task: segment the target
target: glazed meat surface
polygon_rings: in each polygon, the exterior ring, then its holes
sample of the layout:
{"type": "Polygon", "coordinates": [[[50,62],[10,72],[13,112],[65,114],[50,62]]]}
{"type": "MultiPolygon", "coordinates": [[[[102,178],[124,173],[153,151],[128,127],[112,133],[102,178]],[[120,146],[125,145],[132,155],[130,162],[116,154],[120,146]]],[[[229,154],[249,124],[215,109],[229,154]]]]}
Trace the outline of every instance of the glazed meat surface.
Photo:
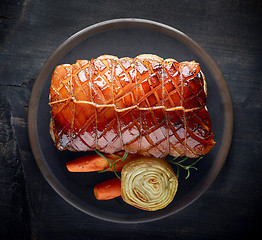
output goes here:
{"type": "Polygon", "coordinates": [[[152,156],[163,159],[166,155],[196,157],[208,153],[212,148],[214,144],[211,122],[206,105],[207,88],[205,78],[197,62],[183,62],[179,63],[173,59],[163,59],[154,55],[144,54],[133,58],[119,58],[109,55],[104,55],[96,59],[89,60],[78,60],[74,65],[64,64],[56,67],[52,77],[49,100],[51,111],[50,133],[55,144],[59,150],[84,151],[91,151],[96,149],[106,153],[113,153],[123,150],[145,156],[152,156]]]}

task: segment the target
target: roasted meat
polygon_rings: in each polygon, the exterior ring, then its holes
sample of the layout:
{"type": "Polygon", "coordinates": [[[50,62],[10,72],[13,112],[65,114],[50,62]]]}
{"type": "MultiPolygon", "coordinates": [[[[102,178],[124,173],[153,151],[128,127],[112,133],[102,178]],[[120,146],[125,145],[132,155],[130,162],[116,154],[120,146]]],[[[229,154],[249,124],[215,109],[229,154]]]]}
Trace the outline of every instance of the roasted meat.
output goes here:
{"type": "Polygon", "coordinates": [[[74,65],[64,64],[56,67],[51,82],[49,101],[51,112],[50,133],[55,144],[59,150],[84,151],[91,151],[96,149],[106,153],[113,153],[123,150],[145,156],[152,156],[163,159],[166,155],[196,157],[208,153],[212,148],[214,144],[211,122],[206,105],[207,88],[205,78],[197,62],[183,62],[179,63],[173,59],[163,59],[157,56],[149,54],[144,54],[133,58],[119,58],[109,55],[104,55],[92,60],[78,60],[74,65]]]}

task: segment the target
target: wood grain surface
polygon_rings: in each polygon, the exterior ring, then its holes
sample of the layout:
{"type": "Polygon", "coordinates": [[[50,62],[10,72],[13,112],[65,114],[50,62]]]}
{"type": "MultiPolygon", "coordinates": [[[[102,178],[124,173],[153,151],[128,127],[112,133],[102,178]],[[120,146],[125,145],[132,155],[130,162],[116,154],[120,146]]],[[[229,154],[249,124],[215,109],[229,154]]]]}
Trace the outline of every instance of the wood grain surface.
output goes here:
{"type": "Polygon", "coordinates": [[[114,0],[79,1],[1,0],[0,5],[0,239],[151,239],[255,239],[251,237],[259,234],[259,218],[262,212],[261,204],[262,196],[261,192],[262,158],[261,150],[262,120],[262,79],[261,75],[262,57],[262,1],[215,0],[211,1],[131,0],[124,1],[114,0]],[[102,221],[84,214],[63,200],[50,186],[42,176],[34,160],[30,147],[27,130],[27,115],[29,98],[33,85],[42,66],[55,49],[70,36],[78,31],[95,23],[111,19],[128,17],[148,19],[167,24],[182,31],[199,43],[213,58],[223,72],[231,93],[234,109],[234,135],[231,149],[225,165],[214,183],[197,201],[174,215],[158,221],[140,224],[119,224],[102,221]]]}

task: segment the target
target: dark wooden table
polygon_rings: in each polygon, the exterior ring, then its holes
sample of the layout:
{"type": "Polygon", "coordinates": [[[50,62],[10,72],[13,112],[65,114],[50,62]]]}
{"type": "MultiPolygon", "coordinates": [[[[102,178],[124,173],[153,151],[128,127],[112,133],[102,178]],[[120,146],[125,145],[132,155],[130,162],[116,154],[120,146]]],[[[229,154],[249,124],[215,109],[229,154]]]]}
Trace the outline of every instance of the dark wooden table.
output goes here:
{"type": "Polygon", "coordinates": [[[262,1],[217,1],[175,1],[143,0],[121,1],[115,0],[97,1],[27,0],[1,0],[0,5],[0,239],[134,239],[249,239],[256,234],[261,235],[259,227],[261,211],[262,139],[262,34],[262,1]],[[50,186],[41,174],[34,160],[30,147],[27,130],[27,115],[29,98],[33,85],[42,66],[55,49],[70,36],[80,30],[95,23],[111,19],[127,17],[142,18],[161,22],[181,30],[196,41],[214,58],[224,75],[230,90],[234,107],[234,132],[232,146],[225,165],[213,184],[199,199],[183,210],[167,218],[158,221],[140,224],[117,224],[96,219],[77,210],[61,198],[50,186]]]}

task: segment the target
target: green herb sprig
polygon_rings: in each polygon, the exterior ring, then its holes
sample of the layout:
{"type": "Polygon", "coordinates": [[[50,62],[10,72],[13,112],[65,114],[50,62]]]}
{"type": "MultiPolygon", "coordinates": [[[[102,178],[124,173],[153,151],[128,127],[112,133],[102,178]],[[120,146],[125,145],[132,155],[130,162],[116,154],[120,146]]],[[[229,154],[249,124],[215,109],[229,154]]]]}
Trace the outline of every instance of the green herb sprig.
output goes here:
{"type": "Polygon", "coordinates": [[[124,155],[121,157],[120,157],[116,155],[111,153],[111,155],[118,158],[117,160],[111,160],[109,159],[105,156],[98,150],[96,148],[95,152],[100,156],[107,160],[109,163],[109,167],[103,170],[99,171],[98,172],[98,173],[102,173],[107,171],[112,168],[113,168],[114,173],[118,179],[122,179],[121,178],[116,171],[115,166],[116,163],[120,161],[124,162],[126,159],[128,155],[128,152],[125,151],[124,155]]]}
{"type": "MultiPolygon", "coordinates": [[[[179,177],[179,168],[182,168],[187,171],[187,176],[184,178],[187,179],[190,177],[190,171],[191,169],[198,170],[194,165],[198,162],[204,157],[202,156],[196,160],[196,161],[189,165],[185,165],[181,164],[183,163],[189,158],[187,157],[186,157],[181,160],[177,161],[177,159],[180,157],[175,157],[170,160],[168,159],[167,161],[172,164],[176,165],[176,171],[177,169],[176,175],[178,179],[179,177]]],[[[112,153],[109,155],[111,155],[117,158],[117,160],[111,160],[105,156],[98,150],[96,148],[95,152],[100,156],[107,160],[109,163],[109,167],[103,170],[97,172],[100,173],[106,172],[110,169],[113,168],[114,173],[118,179],[122,179],[116,171],[115,167],[116,163],[120,161],[124,162],[126,159],[128,155],[128,152],[125,151],[124,155],[121,157],[118,156],[112,153]]]]}
{"type": "Polygon", "coordinates": [[[187,157],[186,157],[179,161],[175,161],[179,158],[177,157],[176,157],[170,160],[168,160],[169,163],[177,165],[176,166],[177,172],[176,174],[178,179],[179,177],[179,167],[180,167],[187,171],[187,176],[184,178],[187,179],[190,177],[190,171],[191,169],[198,170],[194,165],[198,162],[204,157],[202,156],[200,157],[196,160],[196,161],[189,165],[185,165],[181,164],[183,163],[189,158],[187,157]]]}

